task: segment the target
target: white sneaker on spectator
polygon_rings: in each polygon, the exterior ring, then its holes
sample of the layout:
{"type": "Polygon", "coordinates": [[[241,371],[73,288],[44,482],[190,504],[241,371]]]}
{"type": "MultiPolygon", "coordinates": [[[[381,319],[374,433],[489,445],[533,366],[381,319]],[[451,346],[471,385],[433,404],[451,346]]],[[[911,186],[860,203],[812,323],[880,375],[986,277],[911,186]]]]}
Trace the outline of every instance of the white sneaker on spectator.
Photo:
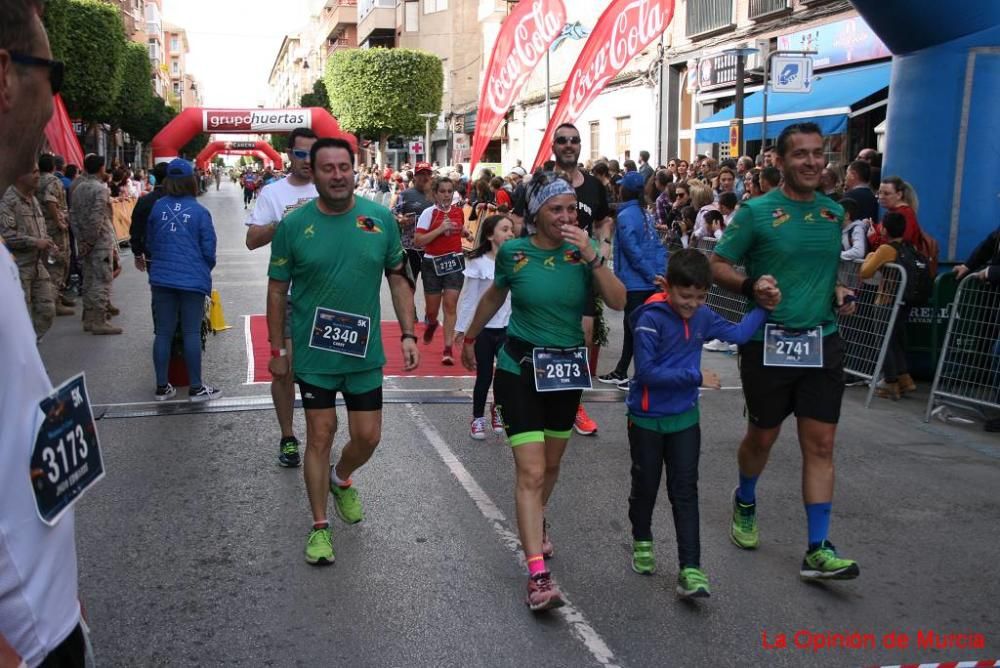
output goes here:
{"type": "Polygon", "coordinates": [[[728,344],[718,339],[703,344],[703,349],[707,351],[718,352],[728,352],[730,349],[728,344]]]}

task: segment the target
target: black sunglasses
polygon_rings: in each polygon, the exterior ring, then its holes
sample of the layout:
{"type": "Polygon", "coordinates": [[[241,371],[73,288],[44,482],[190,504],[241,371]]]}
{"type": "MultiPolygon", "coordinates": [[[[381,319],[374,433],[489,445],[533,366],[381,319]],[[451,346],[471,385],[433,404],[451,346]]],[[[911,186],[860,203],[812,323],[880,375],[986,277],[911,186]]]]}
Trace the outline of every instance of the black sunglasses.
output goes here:
{"type": "Polygon", "coordinates": [[[30,55],[11,51],[10,54],[11,60],[15,63],[27,66],[45,67],[49,69],[49,79],[53,96],[60,92],[63,83],[64,75],[64,64],[62,61],[46,59],[30,55]]]}
{"type": "Polygon", "coordinates": [[[581,138],[578,136],[566,137],[568,136],[559,136],[554,139],[555,143],[559,145],[564,145],[568,143],[575,145],[579,145],[581,142],[581,138]]]}

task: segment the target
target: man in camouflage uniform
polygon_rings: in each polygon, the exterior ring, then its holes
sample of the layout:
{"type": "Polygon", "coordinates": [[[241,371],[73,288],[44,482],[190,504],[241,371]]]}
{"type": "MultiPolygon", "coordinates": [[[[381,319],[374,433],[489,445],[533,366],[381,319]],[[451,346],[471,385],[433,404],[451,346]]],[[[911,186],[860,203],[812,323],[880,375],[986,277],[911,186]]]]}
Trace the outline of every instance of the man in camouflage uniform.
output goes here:
{"type": "Polygon", "coordinates": [[[0,203],[0,231],[7,246],[10,250],[19,269],[20,281],[37,339],[41,339],[51,326],[55,315],[55,307],[52,284],[45,263],[46,256],[61,251],[47,235],[43,214],[34,194],[38,186],[39,172],[36,167],[32,172],[21,176],[6,190],[0,203]]]}
{"type": "Polygon", "coordinates": [[[69,268],[69,235],[68,214],[65,189],[61,180],[55,173],[55,161],[53,156],[46,154],[39,158],[38,165],[40,176],[36,197],[42,209],[48,235],[59,249],[57,253],[50,254],[47,267],[53,286],[57,316],[73,315],[75,302],[64,294],[69,268]]]}
{"type": "Polygon", "coordinates": [[[84,162],[85,173],[74,190],[72,196],[71,225],[76,242],[83,273],[83,330],[96,335],[120,335],[123,331],[109,322],[110,291],[113,278],[113,268],[115,245],[109,189],[104,182],[105,165],[102,156],[88,155],[84,162]]]}

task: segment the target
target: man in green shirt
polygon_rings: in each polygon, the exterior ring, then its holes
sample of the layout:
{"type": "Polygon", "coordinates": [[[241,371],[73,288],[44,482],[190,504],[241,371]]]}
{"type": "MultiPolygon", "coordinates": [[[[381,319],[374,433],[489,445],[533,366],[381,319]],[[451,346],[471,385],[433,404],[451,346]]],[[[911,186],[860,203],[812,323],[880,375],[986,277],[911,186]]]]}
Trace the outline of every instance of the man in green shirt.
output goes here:
{"type": "Polygon", "coordinates": [[[328,564],[335,560],[327,514],[327,488],[333,494],[338,515],[349,524],[364,519],[360,503],[350,475],[367,462],[376,448],[381,437],[382,369],[385,362],[380,329],[380,290],[383,271],[388,277],[393,305],[403,333],[401,340],[406,370],[415,369],[420,360],[413,331],[413,296],[404,267],[405,258],[396,221],[388,208],[354,197],[354,154],[348,142],[324,137],[313,144],[309,160],[319,198],[288,214],[275,232],[271,246],[267,308],[268,336],[272,343],[270,371],[279,380],[292,372],[300,388],[306,419],[307,444],[303,471],[314,522],[305,549],[307,563],[328,564]],[[342,393],[347,410],[350,438],[335,466],[330,467],[330,454],[337,426],[335,403],[337,391],[342,393]],[[292,285],[291,337],[295,354],[292,370],[285,350],[274,345],[284,341],[288,285],[292,285]]]}
{"type": "Polygon", "coordinates": [[[749,423],[738,453],[739,486],[734,493],[731,539],[739,548],[755,549],[759,542],[756,511],[755,487],[786,417],[794,412],[803,459],[802,486],[808,526],[808,546],[799,574],[804,579],[852,579],[859,575],[857,562],[839,557],[827,538],[834,485],[833,449],[843,392],[843,345],[837,330],[837,315],[850,315],[854,309],[852,292],[837,282],[843,208],[816,190],[826,162],[821,131],[813,122],[791,125],[780,134],[773,157],[784,177],[780,187],[745,203],[738,210],[715,249],[712,265],[715,282],[728,290],[742,293],[773,309],[768,322],[740,352],[740,369],[749,423]],[[746,276],[732,266],[741,262],[746,268],[746,276]]]}

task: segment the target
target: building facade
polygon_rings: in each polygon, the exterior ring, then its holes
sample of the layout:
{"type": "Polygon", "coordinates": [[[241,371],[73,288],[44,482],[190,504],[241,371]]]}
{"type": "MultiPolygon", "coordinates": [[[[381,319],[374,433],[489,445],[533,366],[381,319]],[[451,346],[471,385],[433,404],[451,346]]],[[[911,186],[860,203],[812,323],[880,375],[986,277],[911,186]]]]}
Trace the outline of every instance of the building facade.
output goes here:
{"type": "Polygon", "coordinates": [[[185,29],[163,21],[164,64],[170,83],[165,99],[179,111],[189,106],[201,106],[201,94],[197,80],[187,69],[186,56],[190,49],[185,29]]]}
{"type": "MultiPolygon", "coordinates": [[[[890,54],[863,22],[847,0],[679,0],[672,21],[660,39],[629,63],[576,122],[582,137],[581,160],[637,158],[640,150],[650,151],[654,163],[663,164],[671,157],[690,159],[699,153],[729,157],[729,127],[735,95],[736,56],[727,50],[750,47],[745,63],[744,154],[756,155],[762,147],[763,66],[775,50],[813,51],[813,94],[769,93],[770,113],[766,136],[772,144],[782,127],[796,120],[819,120],[828,134],[827,151],[831,162],[847,161],[861,146],[875,146],[876,130],[885,117],[890,54]],[[822,99],[823,108],[811,108],[822,99]]],[[[507,118],[502,160],[505,166],[533,161],[547,123],[545,100],[545,64],[535,70],[507,118]]],[[[548,57],[552,106],[563,88],[584,41],[567,40],[548,57]]],[[[567,21],[589,32],[608,3],[567,3],[567,21]]]]}

